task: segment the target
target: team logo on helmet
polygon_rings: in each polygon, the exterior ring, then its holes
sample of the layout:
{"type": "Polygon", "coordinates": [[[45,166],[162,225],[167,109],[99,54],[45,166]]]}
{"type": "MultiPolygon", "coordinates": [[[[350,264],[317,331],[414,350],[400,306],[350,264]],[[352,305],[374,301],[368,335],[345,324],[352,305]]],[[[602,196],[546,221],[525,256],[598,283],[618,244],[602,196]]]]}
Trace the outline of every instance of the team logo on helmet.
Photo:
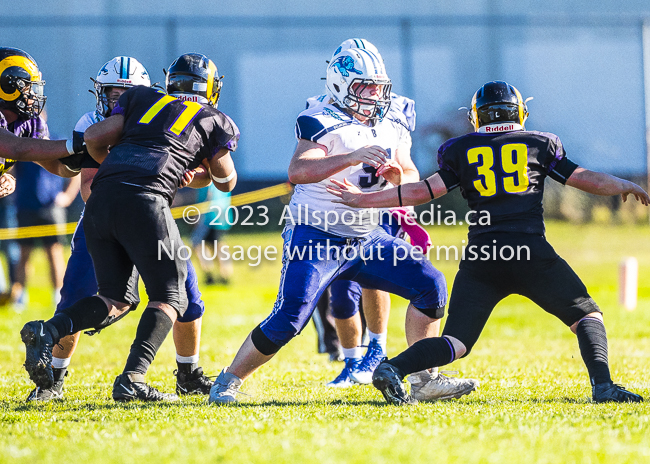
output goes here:
{"type": "Polygon", "coordinates": [[[336,67],[341,74],[345,77],[350,77],[350,72],[354,72],[356,74],[363,74],[363,72],[355,68],[355,63],[353,58],[349,56],[341,56],[334,61],[332,65],[336,67]]]}
{"type": "Polygon", "coordinates": [[[43,109],[46,99],[43,93],[43,87],[46,83],[41,78],[41,74],[36,63],[33,58],[22,50],[3,46],[0,50],[0,103],[2,107],[13,111],[23,118],[29,119],[37,117],[43,109]]]}

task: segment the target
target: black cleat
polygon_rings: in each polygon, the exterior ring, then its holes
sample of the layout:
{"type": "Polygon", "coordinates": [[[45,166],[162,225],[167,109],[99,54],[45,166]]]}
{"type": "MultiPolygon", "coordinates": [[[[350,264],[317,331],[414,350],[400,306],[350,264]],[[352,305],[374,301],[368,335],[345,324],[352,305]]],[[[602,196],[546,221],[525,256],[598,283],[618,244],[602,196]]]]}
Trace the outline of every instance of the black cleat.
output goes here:
{"type": "Polygon", "coordinates": [[[53,400],[59,399],[63,399],[63,382],[61,381],[59,382],[55,382],[51,388],[41,389],[39,386],[32,390],[26,400],[29,402],[33,401],[42,402],[47,402],[53,400]]]}
{"type": "Polygon", "coordinates": [[[208,377],[204,375],[201,367],[197,367],[192,373],[185,373],[175,370],[174,373],[177,379],[176,386],[176,393],[179,395],[208,395],[213,384],[213,382],[208,377]]]}
{"type": "Polygon", "coordinates": [[[118,376],[115,380],[113,388],[112,397],[115,401],[126,402],[135,400],[150,401],[156,402],[163,401],[170,402],[179,401],[179,397],[175,394],[163,393],[145,383],[143,374],[133,373],[125,373],[118,376]]]}
{"type": "Polygon", "coordinates": [[[592,395],[593,401],[597,403],[612,402],[642,402],[643,398],[639,395],[635,394],[612,382],[603,383],[592,386],[592,395]]]}
{"type": "Polygon", "coordinates": [[[55,327],[43,321],[33,321],[25,324],[20,333],[23,342],[26,348],[26,357],[24,366],[33,382],[41,389],[48,389],[52,387],[54,383],[54,379],[52,367],[52,351],[54,344],[58,342],[58,333],[55,327]]]}
{"type": "Polygon", "coordinates": [[[375,370],[372,377],[372,384],[381,392],[388,403],[399,406],[407,404],[417,404],[418,402],[407,393],[404,387],[402,380],[403,376],[399,372],[397,368],[383,361],[375,370]]]}
{"type": "Polygon", "coordinates": [[[57,375],[61,378],[55,380],[52,387],[43,389],[44,388],[37,387],[31,391],[29,395],[26,400],[29,402],[33,401],[42,402],[47,402],[53,400],[59,399],[63,399],[63,390],[64,378],[68,375],[68,371],[66,369],[64,375],[57,375]]]}

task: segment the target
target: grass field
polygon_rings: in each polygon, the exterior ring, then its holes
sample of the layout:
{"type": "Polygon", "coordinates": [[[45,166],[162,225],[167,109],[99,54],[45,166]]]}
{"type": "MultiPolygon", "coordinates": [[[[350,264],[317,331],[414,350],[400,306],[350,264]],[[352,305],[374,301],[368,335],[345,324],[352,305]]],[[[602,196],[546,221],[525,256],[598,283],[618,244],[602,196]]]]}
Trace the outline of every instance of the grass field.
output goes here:
{"type": "MultiPolygon", "coordinates": [[[[574,336],[566,327],[521,297],[509,297],[499,305],[471,356],[448,367],[481,382],[480,390],[460,400],[400,408],[387,405],[372,386],[358,386],[344,390],[329,390],[323,385],[341,371],[341,363],[330,364],[325,356],[316,353],[315,331],[311,325],[243,386],[250,396],[234,407],[210,407],[201,398],[191,398],[174,405],[116,404],[109,398],[113,380],[122,369],[139,318],[133,315],[96,337],[83,336],[67,380],[66,399],[48,404],[27,404],[23,401],[32,387],[22,366],[25,354],[18,332],[26,321],[51,316],[50,291],[43,255],[39,255],[29,289],[31,304],[21,315],[7,309],[0,310],[0,462],[95,463],[122,462],[319,462],[385,463],[404,462],[522,463],[599,462],[628,463],[650,462],[650,403],[627,405],[592,405],[588,380],[574,336]]],[[[609,334],[611,368],[614,379],[646,397],[650,396],[650,244],[647,226],[578,226],[552,222],[547,237],[583,279],[604,312],[609,334]],[[640,264],[639,306],[634,312],[618,306],[618,263],[626,256],[637,256],[640,264]]],[[[270,312],[278,288],[280,262],[272,260],[254,268],[239,262],[231,287],[202,287],[207,309],[204,317],[201,364],[209,374],[217,374],[233,357],[247,333],[270,312]]],[[[166,391],[174,391],[174,347],[169,336],[148,375],[150,383],[166,391]]],[[[394,297],[389,334],[389,355],[395,355],[406,346],[403,330],[406,301],[394,297]]],[[[461,245],[464,228],[440,227],[431,230],[435,245],[461,245]]],[[[230,244],[281,246],[279,234],[231,236],[230,244]]],[[[450,283],[454,278],[457,262],[437,262],[450,283]]]]}

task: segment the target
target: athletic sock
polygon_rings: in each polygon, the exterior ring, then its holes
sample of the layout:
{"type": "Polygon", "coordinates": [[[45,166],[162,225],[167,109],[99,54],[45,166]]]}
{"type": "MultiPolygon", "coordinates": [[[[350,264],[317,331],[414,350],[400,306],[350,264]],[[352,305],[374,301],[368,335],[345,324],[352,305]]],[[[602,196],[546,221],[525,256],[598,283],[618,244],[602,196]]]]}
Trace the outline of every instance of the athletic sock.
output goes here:
{"type": "Polygon", "coordinates": [[[109,310],[105,302],[98,295],[81,299],[71,306],[57,313],[47,322],[53,325],[58,331],[60,338],[71,335],[82,330],[94,328],[99,326],[108,318],[109,310]]]}
{"type": "Polygon", "coordinates": [[[53,357],[52,360],[52,367],[58,369],[67,369],[67,368],[70,364],[71,358],[61,358],[53,357]]]}
{"type": "Polygon", "coordinates": [[[384,354],[388,353],[387,352],[387,332],[384,332],[380,334],[373,333],[372,331],[368,330],[369,341],[376,340],[378,340],[377,341],[381,347],[384,354]]]}
{"type": "Polygon", "coordinates": [[[358,359],[362,358],[363,354],[362,355],[363,351],[361,347],[357,346],[358,347],[350,348],[343,348],[342,346],[342,351],[344,358],[358,359]]]}
{"type": "Polygon", "coordinates": [[[173,323],[164,311],[151,307],[147,307],[143,312],[142,316],[138,325],[135,339],[131,347],[129,355],[124,369],[124,373],[135,373],[146,374],[147,370],[154,358],[158,350],[173,327],[173,323]]]}
{"type": "Polygon", "coordinates": [[[67,372],[67,368],[59,368],[53,367],[53,371],[54,381],[55,383],[61,381],[63,381],[65,377],[67,372]]]}
{"type": "Polygon", "coordinates": [[[178,373],[186,374],[190,374],[198,368],[199,354],[187,357],[179,356],[181,355],[176,354],[176,358],[178,370],[178,373]]]}
{"type": "Polygon", "coordinates": [[[403,376],[434,367],[442,366],[448,364],[453,361],[453,348],[447,339],[443,337],[436,337],[434,338],[427,338],[419,341],[397,356],[391,359],[387,362],[400,370],[403,376]]]}
{"type": "Polygon", "coordinates": [[[586,317],[579,322],[576,331],[578,342],[582,357],[588,371],[592,385],[611,382],[611,378],[608,363],[608,353],[607,338],[604,323],[598,319],[591,317],[586,317]]]}

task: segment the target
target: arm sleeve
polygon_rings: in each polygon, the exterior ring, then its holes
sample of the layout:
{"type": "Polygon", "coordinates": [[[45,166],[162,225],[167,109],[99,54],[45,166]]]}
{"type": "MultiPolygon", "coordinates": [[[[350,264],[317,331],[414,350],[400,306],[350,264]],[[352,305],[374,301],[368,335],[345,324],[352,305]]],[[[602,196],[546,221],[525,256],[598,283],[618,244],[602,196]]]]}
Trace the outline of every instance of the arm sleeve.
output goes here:
{"type": "Polygon", "coordinates": [[[556,163],[553,169],[548,174],[549,177],[558,182],[565,184],[567,180],[572,174],[578,166],[577,164],[570,160],[565,156],[560,161],[556,163]]]}
{"type": "Polygon", "coordinates": [[[218,123],[211,135],[212,145],[212,152],[208,159],[212,159],[221,148],[227,148],[230,152],[234,152],[237,149],[240,136],[239,130],[236,124],[230,117],[223,113],[219,113],[217,116],[218,123]]]}
{"type": "Polygon", "coordinates": [[[460,185],[460,179],[452,166],[450,154],[446,150],[448,144],[443,144],[439,149],[438,154],[438,158],[439,171],[437,171],[449,192],[460,185]]]}
{"type": "Polygon", "coordinates": [[[304,115],[298,117],[295,130],[297,139],[305,139],[314,142],[318,142],[319,139],[327,133],[325,126],[316,118],[304,115]]]}
{"type": "Polygon", "coordinates": [[[549,146],[547,160],[547,175],[557,182],[564,184],[578,166],[577,164],[568,159],[561,141],[555,134],[548,134],[549,138],[549,146]]]}

